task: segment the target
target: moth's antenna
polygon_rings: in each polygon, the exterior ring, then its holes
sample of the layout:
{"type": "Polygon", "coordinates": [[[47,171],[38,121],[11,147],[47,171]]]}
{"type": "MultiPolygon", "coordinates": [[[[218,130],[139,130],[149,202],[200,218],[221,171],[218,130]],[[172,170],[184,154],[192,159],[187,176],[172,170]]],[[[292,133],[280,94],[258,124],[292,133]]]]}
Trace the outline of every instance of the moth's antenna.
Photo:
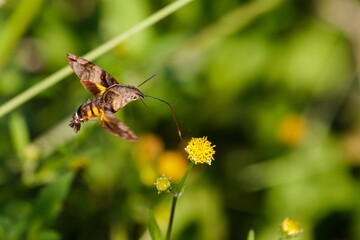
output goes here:
{"type": "MultiPolygon", "coordinates": [[[[174,120],[177,128],[178,134],[180,138],[181,142],[182,140],[181,131],[180,131],[176,117],[173,109],[171,105],[169,105],[171,104],[161,99],[154,97],[145,95],[144,97],[146,97],[158,100],[162,102],[167,104],[170,107],[172,114],[174,120]]],[[[148,79],[149,81],[152,77],[149,79],[148,79]]],[[[153,77],[156,76],[155,74],[153,77]]]]}
{"type": "Polygon", "coordinates": [[[138,88],[144,84],[148,81],[157,76],[157,74],[154,74],[154,75],[150,77],[144,81],[139,85],[136,87],[138,88]]]}

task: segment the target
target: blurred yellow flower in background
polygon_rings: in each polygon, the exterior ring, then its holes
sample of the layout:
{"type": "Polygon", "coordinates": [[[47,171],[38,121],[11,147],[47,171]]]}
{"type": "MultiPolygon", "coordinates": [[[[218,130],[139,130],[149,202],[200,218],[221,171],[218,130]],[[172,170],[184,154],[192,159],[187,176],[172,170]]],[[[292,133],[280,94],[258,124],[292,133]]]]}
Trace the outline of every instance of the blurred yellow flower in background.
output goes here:
{"type": "Polygon", "coordinates": [[[144,184],[148,186],[152,186],[154,180],[158,174],[153,165],[149,164],[146,164],[140,168],[139,169],[139,175],[140,179],[144,184]]]}
{"type": "Polygon", "coordinates": [[[155,178],[159,175],[155,167],[156,160],[161,152],[164,151],[164,144],[162,139],[158,136],[154,134],[146,134],[141,136],[141,141],[138,142],[134,148],[133,154],[133,158],[139,170],[139,174],[141,181],[146,185],[151,187],[154,182],[155,178]]]}
{"type": "Polygon", "coordinates": [[[185,158],[180,152],[174,151],[166,151],[162,153],[161,153],[158,159],[158,172],[172,177],[173,181],[176,182],[180,181],[180,180],[184,174],[188,166],[188,163],[185,158]]]}
{"type": "Polygon", "coordinates": [[[303,138],[305,134],[306,130],[306,123],[304,118],[300,115],[286,115],[281,121],[278,128],[278,137],[280,141],[286,145],[291,146],[296,146],[303,138]]]}
{"type": "Polygon", "coordinates": [[[283,234],[287,237],[293,237],[301,233],[303,230],[299,222],[290,218],[286,218],[282,223],[281,226],[281,230],[283,234]]]}
{"type": "Polygon", "coordinates": [[[212,160],[214,160],[213,155],[215,154],[215,150],[213,149],[216,145],[211,146],[211,142],[207,140],[207,137],[204,137],[200,138],[192,138],[185,149],[185,151],[189,154],[188,158],[196,164],[199,163],[206,163],[210,165],[211,165],[212,160]]]}
{"type": "Polygon", "coordinates": [[[142,136],[141,137],[141,141],[138,142],[134,152],[135,158],[134,158],[137,162],[140,165],[153,161],[162,152],[164,148],[164,144],[162,139],[158,136],[154,134],[146,134],[142,136]]]}
{"type": "Polygon", "coordinates": [[[74,158],[71,162],[70,160],[69,167],[70,169],[75,172],[78,172],[85,169],[89,164],[88,160],[85,158],[81,157],[78,157],[74,158]]]}

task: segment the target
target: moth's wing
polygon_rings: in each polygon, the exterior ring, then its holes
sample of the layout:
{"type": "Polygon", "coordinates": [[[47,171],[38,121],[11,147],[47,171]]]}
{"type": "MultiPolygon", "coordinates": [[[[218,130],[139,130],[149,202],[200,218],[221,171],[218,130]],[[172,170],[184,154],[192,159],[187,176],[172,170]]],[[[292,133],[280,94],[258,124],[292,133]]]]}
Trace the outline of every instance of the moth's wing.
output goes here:
{"type": "Polygon", "coordinates": [[[101,120],[103,128],[110,132],[112,134],[120,137],[128,141],[138,141],[139,139],[131,129],[123,123],[117,119],[111,111],[107,110],[106,109],[101,117],[101,120]]]}
{"type": "MultiPolygon", "coordinates": [[[[88,84],[84,83],[85,80],[90,82],[94,84],[96,86],[102,86],[106,88],[107,88],[115,84],[118,84],[118,82],[115,78],[98,66],[91,62],[85,59],[69,53],[67,55],[69,65],[80,79],[83,86],[93,94],[96,96],[93,91],[89,90],[88,84]]],[[[95,91],[96,94],[99,91],[95,91]]]]}
{"type": "Polygon", "coordinates": [[[80,80],[80,81],[85,89],[87,90],[95,96],[98,96],[105,92],[105,91],[107,88],[103,86],[92,82],[88,80],[80,80]]]}

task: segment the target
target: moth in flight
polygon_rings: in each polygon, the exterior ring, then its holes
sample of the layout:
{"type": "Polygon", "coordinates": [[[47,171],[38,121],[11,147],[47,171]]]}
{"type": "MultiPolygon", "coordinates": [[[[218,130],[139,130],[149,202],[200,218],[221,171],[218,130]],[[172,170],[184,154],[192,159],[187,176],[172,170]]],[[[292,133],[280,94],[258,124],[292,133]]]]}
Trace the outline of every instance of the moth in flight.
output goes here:
{"type": "MultiPolygon", "coordinates": [[[[135,133],[127,126],[116,118],[114,114],[129,103],[136,100],[145,98],[146,97],[155,99],[166,103],[171,109],[176,125],[180,139],[181,139],[181,134],[172,108],[170,104],[160,99],[150,96],[144,95],[137,87],[121,84],[112,76],[101,68],[93,63],[85,59],[69,53],[67,55],[68,63],[75,73],[80,79],[80,81],[84,88],[93,94],[94,98],[88,100],[78,108],[72,117],[69,126],[72,127],[75,133],[79,132],[82,124],[92,118],[99,118],[104,129],[105,129],[112,134],[120,137],[128,141],[135,141],[139,140],[135,133]]],[[[157,75],[153,75],[138,86],[139,87],[157,75]]]]}

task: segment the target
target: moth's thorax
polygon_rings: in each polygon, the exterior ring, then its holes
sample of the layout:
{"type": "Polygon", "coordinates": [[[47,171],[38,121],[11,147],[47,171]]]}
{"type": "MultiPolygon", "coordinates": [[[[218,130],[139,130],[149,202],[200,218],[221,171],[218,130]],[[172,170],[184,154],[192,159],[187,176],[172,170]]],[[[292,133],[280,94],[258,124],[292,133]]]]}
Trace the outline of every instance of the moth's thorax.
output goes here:
{"type": "Polygon", "coordinates": [[[107,107],[110,103],[110,105],[113,111],[115,112],[122,108],[130,102],[140,99],[144,97],[144,94],[136,88],[137,87],[127,85],[119,84],[115,84],[108,88],[102,95],[102,101],[107,107]]]}

